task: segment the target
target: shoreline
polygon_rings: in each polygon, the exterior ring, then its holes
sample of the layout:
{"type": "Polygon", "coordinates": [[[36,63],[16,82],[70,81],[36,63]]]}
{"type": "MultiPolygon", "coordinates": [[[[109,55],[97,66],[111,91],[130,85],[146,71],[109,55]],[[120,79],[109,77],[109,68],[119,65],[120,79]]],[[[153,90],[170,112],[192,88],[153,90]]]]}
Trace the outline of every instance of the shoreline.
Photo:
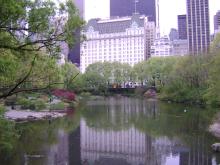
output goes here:
{"type": "Polygon", "coordinates": [[[4,117],[6,119],[11,121],[20,122],[22,122],[37,121],[42,120],[49,120],[59,118],[66,116],[66,113],[54,112],[46,111],[36,112],[28,110],[9,110],[5,112],[4,117]]]}

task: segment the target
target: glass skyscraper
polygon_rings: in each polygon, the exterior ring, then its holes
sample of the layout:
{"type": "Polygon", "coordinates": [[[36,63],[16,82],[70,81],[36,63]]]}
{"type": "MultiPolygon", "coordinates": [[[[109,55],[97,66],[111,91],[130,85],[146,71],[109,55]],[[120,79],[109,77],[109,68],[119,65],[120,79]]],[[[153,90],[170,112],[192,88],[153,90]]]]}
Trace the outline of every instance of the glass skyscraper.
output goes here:
{"type": "Polygon", "coordinates": [[[178,25],[179,39],[184,40],[188,39],[187,38],[187,16],[185,15],[178,15],[178,25]]]}
{"type": "Polygon", "coordinates": [[[197,55],[201,54],[206,53],[209,51],[210,39],[210,32],[209,13],[209,0],[187,0],[187,17],[188,25],[187,23],[188,35],[188,42],[189,52],[193,55],[197,55]]]}
{"type": "Polygon", "coordinates": [[[132,16],[133,13],[138,13],[142,15],[148,16],[149,20],[150,21],[154,21],[155,23],[159,22],[157,20],[157,13],[156,4],[157,0],[110,0],[110,16],[112,17],[117,16],[121,17],[126,16],[132,16]]]}

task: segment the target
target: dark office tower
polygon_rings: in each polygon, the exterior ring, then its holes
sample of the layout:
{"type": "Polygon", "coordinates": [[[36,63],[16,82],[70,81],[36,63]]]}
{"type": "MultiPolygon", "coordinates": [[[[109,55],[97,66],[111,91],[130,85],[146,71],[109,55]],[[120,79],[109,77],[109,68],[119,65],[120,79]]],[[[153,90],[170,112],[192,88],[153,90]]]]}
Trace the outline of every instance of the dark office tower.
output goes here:
{"type": "MultiPolygon", "coordinates": [[[[77,65],[78,66],[80,66],[80,29],[78,29],[74,34],[75,42],[74,47],[70,49],[68,56],[68,60],[77,65]]],[[[84,19],[84,0],[73,0],[73,2],[77,8],[79,12],[80,17],[83,19],[84,19]]]]}
{"type": "Polygon", "coordinates": [[[189,52],[193,55],[198,55],[203,53],[207,53],[209,49],[210,41],[210,33],[209,14],[209,0],[187,0],[187,19],[188,25],[187,23],[188,31],[188,42],[189,52]]]}
{"type": "Polygon", "coordinates": [[[186,15],[178,15],[178,25],[179,39],[182,40],[186,40],[187,38],[187,19],[186,15]]]}
{"type": "Polygon", "coordinates": [[[219,32],[220,30],[220,11],[218,11],[214,17],[214,30],[215,32],[219,32]]]}
{"type": "Polygon", "coordinates": [[[149,17],[149,21],[153,21],[156,23],[157,23],[156,12],[157,12],[156,8],[156,4],[157,0],[110,0],[110,16],[113,17],[117,16],[121,17],[126,16],[132,16],[133,13],[138,13],[142,15],[148,16],[149,17]]]}

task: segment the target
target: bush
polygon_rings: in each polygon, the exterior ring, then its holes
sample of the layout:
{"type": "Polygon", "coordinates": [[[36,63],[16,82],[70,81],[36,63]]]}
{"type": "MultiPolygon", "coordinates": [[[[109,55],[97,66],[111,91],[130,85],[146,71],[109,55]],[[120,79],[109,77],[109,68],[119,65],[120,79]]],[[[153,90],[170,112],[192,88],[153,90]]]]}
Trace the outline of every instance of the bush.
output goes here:
{"type": "Polygon", "coordinates": [[[39,99],[34,102],[35,110],[42,110],[46,108],[47,107],[45,102],[44,101],[44,100],[39,99]]]}
{"type": "Polygon", "coordinates": [[[74,92],[62,89],[56,89],[52,91],[52,94],[59,98],[64,99],[70,101],[75,101],[75,93],[74,92]]]}
{"type": "Polygon", "coordinates": [[[60,102],[59,103],[53,104],[50,105],[50,110],[61,110],[65,109],[66,105],[64,104],[66,103],[60,102]]]}
{"type": "Polygon", "coordinates": [[[26,109],[35,110],[37,111],[42,110],[46,108],[46,102],[45,104],[44,100],[40,99],[34,99],[30,100],[26,98],[19,98],[17,102],[17,104],[21,105],[21,109],[26,109]]]}
{"type": "Polygon", "coordinates": [[[90,97],[91,95],[91,93],[89,92],[83,92],[79,95],[82,97],[90,97]]]}

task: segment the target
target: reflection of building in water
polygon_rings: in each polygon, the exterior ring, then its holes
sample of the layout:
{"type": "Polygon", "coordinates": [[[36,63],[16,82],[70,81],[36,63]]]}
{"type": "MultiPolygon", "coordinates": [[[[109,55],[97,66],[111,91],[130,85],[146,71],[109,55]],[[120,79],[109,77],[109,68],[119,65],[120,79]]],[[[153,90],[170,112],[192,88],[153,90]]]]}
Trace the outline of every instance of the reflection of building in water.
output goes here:
{"type": "Polygon", "coordinates": [[[59,130],[58,133],[57,137],[58,143],[54,145],[51,146],[48,153],[48,163],[46,164],[53,165],[67,165],[68,163],[68,134],[65,133],[64,130],[59,130]]]}
{"type": "MultiPolygon", "coordinates": [[[[182,139],[184,135],[175,136],[171,139],[165,136],[158,136],[157,138],[153,138],[149,133],[142,132],[136,128],[137,124],[142,124],[144,128],[144,122],[137,123],[138,120],[151,120],[153,122],[158,119],[159,111],[156,102],[149,102],[133,99],[126,99],[110,99],[107,101],[89,102],[89,111],[101,113],[102,111],[102,116],[93,121],[86,119],[86,122],[83,118],[80,123],[81,149],[81,154],[82,164],[99,165],[174,165],[210,165],[217,161],[212,160],[212,155],[207,147],[207,142],[205,141],[205,137],[202,138],[195,134],[195,137],[188,136],[184,137],[190,139],[182,139]],[[103,126],[103,117],[105,120],[104,124],[108,127],[103,126]],[[183,140],[188,144],[183,144],[182,140],[183,140]]],[[[194,118],[191,126],[196,127],[199,122],[194,118]]],[[[162,135],[165,130],[161,130],[162,135]]],[[[196,131],[199,128],[195,128],[196,131]]]]}
{"type": "MultiPolygon", "coordinates": [[[[109,130],[108,131],[102,130],[98,130],[91,128],[89,128],[84,120],[81,120],[81,156],[83,161],[87,160],[91,163],[100,163],[106,160],[110,161],[114,161],[114,163],[118,164],[124,162],[124,164],[129,164],[136,165],[149,163],[150,165],[154,165],[161,164],[160,158],[155,158],[155,152],[152,147],[152,138],[132,127],[126,130],[117,131],[109,130]]],[[[112,162],[108,162],[111,164],[112,162]]]]}
{"type": "Polygon", "coordinates": [[[69,133],[69,165],[80,165],[81,163],[80,142],[80,127],[77,128],[72,132],[69,133]]]}
{"type": "Polygon", "coordinates": [[[192,139],[189,150],[183,151],[180,154],[180,165],[217,165],[216,161],[213,157],[209,151],[209,149],[205,143],[207,137],[203,136],[196,136],[192,139]]]}

